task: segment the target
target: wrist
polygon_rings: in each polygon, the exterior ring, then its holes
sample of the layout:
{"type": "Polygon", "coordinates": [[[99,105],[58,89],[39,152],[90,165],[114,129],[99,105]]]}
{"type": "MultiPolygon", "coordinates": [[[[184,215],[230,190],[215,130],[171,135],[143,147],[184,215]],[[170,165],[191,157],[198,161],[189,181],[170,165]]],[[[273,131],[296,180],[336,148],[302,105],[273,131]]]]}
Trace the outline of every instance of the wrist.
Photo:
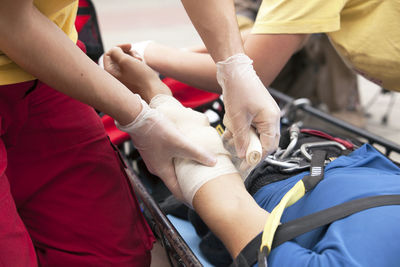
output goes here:
{"type": "Polygon", "coordinates": [[[138,85],[139,84],[132,84],[126,83],[126,86],[134,93],[136,93],[141,96],[141,97],[145,102],[150,103],[151,99],[155,96],[161,94],[167,95],[171,95],[172,97],[172,94],[169,88],[157,77],[154,78],[156,79],[147,79],[142,83],[138,85]]]}
{"type": "Polygon", "coordinates": [[[139,95],[133,94],[132,93],[130,97],[129,95],[128,103],[125,105],[128,107],[128,111],[118,116],[114,117],[116,121],[117,126],[126,127],[130,125],[136,121],[140,114],[142,114],[145,107],[143,106],[142,101],[139,95]]]}

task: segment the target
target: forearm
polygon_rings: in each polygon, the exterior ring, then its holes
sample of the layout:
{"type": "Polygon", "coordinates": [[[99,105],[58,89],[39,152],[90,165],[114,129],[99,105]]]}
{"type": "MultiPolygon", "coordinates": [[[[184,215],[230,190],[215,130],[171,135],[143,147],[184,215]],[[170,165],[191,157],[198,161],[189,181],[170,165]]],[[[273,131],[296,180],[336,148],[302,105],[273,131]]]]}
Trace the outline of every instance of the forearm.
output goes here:
{"type": "Polygon", "coordinates": [[[185,51],[155,43],[150,43],[146,49],[145,58],[147,64],[154,69],[165,76],[173,78],[194,87],[213,92],[222,93],[216,79],[216,67],[211,57],[205,53],[197,53],[185,51]]]}
{"type": "MultiPolygon", "coordinates": [[[[155,43],[151,43],[146,49],[145,59],[148,65],[165,76],[173,78],[185,83],[191,86],[212,92],[221,93],[221,89],[216,80],[216,69],[212,60],[208,54],[184,51],[155,43]]],[[[269,86],[293,54],[302,47],[308,36],[299,34],[293,35],[289,34],[281,35],[259,35],[247,34],[245,38],[245,46],[246,54],[254,60],[254,68],[265,86],[269,86]]]]}
{"type": "Polygon", "coordinates": [[[94,63],[53,23],[37,10],[30,1],[13,1],[1,1],[1,6],[8,6],[7,10],[3,9],[0,13],[0,49],[10,58],[26,71],[57,90],[94,107],[112,116],[122,124],[126,124],[132,121],[140,111],[141,106],[136,97],[123,85],[110,75],[101,69],[94,63]]]}
{"type": "Polygon", "coordinates": [[[254,61],[254,68],[265,86],[269,86],[277,76],[292,55],[299,50],[303,46],[309,35],[305,34],[249,34],[246,39],[244,46],[245,45],[246,54],[254,61]]]}
{"type": "Polygon", "coordinates": [[[214,61],[217,62],[225,59],[237,53],[243,53],[243,47],[241,37],[239,31],[234,8],[233,0],[205,0],[201,1],[193,0],[181,0],[192,22],[202,39],[214,61]]]}
{"type": "Polygon", "coordinates": [[[238,174],[228,174],[209,181],[200,188],[195,195],[193,201],[193,205],[196,211],[210,228],[223,242],[232,256],[236,257],[243,248],[257,235],[261,232],[269,213],[259,207],[252,197],[248,193],[244,187],[243,182],[238,174]]]}

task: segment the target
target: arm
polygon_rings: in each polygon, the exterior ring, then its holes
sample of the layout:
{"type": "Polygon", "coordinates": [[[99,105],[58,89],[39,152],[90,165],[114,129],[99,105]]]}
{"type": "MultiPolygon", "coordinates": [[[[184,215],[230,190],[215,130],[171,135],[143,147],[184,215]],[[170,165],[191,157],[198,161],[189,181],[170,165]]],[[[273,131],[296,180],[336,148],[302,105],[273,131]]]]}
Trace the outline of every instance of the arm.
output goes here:
{"type": "Polygon", "coordinates": [[[256,236],[261,232],[268,217],[269,213],[258,206],[254,199],[247,192],[239,175],[235,174],[221,176],[216,178],[203,185],[196,193],[193,200],[193,205],[196,211],[215,234],[221,239],[233,258],[235,258],[244,247],[256,236]]]}
{"type": "Polygon", "coordinates": [[[8,8],[0,8],[0,49],[25,70],[61,92],[92,106],[114,117],[125,131],[129,133],[150,171],[154,174],[164,176],[164,181],[169,188],[179,194],[173,166],[173,158],[179,157],[192,159],[208,166],[215,165],[215,158],[201,148],[193,146],[176,128],[172,123],[151,109],[121,83],[94,63],[75,46],[59,28],[42,14],[33,4],[31,0],[0,0],[0,6],[8,8]],[[153,142],[156,138],[157,142],[153,142]]]}
{"type": "Polygon", "coordinates": [[[206,0],[202,1],[190,0],[181,0],[193,24],[200,35],[210,54],[216,63],[217,62],[225,59],[235,54],[244,52],[241,38],[238,27],[233,0],[206,0]]]}
{"type": "Polygon", "coordinates": [[[173,78],[194,87],[208,91],[219,93],[222,93],[216,79],[216,69],[215,64],[209,54],[205,53],[197,53],[178,49],[166,46],[156,43],[150,43],[146,48],[144,57],[147,64],[153,69],[167,77],[173,78]]]}
{"type": "Polygon", "coordinates": [[[265,86],[269,86],[277,76],[292,55],[302,48],[309,36],[308,34],[249,34],[246,39],[245,46],[246,53],[254,60],[254,68],[265,86]]]}
{"type": "MultiPolygon", "coordinates": [[[[230,173],[220,174],[222,169],[226,169],[226,165],[222,165],[224,151],[219,150],[221,158],[215,169],[202,166],[185,161],[179,163],[175,162],[175,167],[181,187],[190,186],[185,190],[192,190],[192,185],[205,178],[199,185],[198,190],[192,194],[186,194],[186,201],[192,204],[201,217],[226,245],[232,256],[236,257],[243,247],[262,231],[268,212],[259,207],[253,198],[249,195],[244,186],[242,179],[235,169],[230,173]],[[204,176],[197,172],[204,172],[208,175],[204,176]]],[[[145,101],[150,102],[156,95],[171,95],[169,88],[162,83],[157,76],[148,66],[117,49],[112,49],[104,55],[104,68],[126,84],[133,92],[141,95],[145,101]],[[124,59],[124,65],[119,64],[124,59]],[[117,69],[113,64],[118,64],[117,69]]],[[[179,122],[185,124],[184,119],[193,121],[198,119],[199,113],[184,108],[178,107],[180,113],[186,113],[179,122]]],[[[208,139],[206,145],[212,150],[221,145],[219,135],[211,135],[212,140],[208,139]]],[[[203,130],[206,125],[195,124],[188,125],[196,128],[195,133],[203,130]]],[[[200,139],[196,139],[198,142],[207,137],[202,134],[200,139]]],[[[131,47],[123,46],[127,53],[131,47]]],[[[188,134],[190,130],[184,132],[188,134]]],[[[227,164],[233,165],[229,161],[227,164]]]]}
{"type": "MultiPolygon", "coordinates": [[[[164,75],[178,80],[194,87],[217,93],[222,93],[216,79],[216,70],[215,65],[212,59],[208,54],[185,51],[155,43],[150,43],[146,48],[144,57],[148,65],[158,72],[164,75]]],[[[247,34],[245,38],[245,51],[254,61],[254,68],[265,86],[268,87],[276,77],[294,52],[299,50],[307,39],[308,35],[304,34],[262,35],[247,34]]]]}
{"type": "Polygon", "coordinates": [[[110,115],[122,124],[126,124],[132,121],[140,111],[141,105],[137,98],[123,85],[106,72],[102,70],[83,53],[59,28],[41,13],[37,9],[31,0],[0,0],[0,6],[5,7],[0,9],[0,49],[25,70],[57,90],[94,107],[110,115]]]}

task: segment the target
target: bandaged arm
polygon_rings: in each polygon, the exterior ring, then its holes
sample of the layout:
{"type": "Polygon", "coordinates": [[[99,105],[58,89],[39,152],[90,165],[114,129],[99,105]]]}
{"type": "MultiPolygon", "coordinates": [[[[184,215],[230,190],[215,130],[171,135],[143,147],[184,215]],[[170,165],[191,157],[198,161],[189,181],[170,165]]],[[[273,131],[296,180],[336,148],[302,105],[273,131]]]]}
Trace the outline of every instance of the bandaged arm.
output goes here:
{"type": "Polygon", "coordinates": [[[208,226],[223,242],[234,258],[243,247],[262,231],[268,213],[257,205],[253,198],[249,195],[244,186],[242,179],[230,160],[230,155],[223,147],[221,139],[215,130],[210,126],[204,114],[185,108],[172,97],[165,95],[158,95],[152,99],[150,106],[159,110],[176,124],[179,129],[194,142],[217,154],[218,162],[215,167],[208,167],[186,160],[179,159],[175,160],[176,173],[186,202],[192,205],[208,226]]]}
{"type": "Polygon", "coordinates": [[[216,165],[212,167],[208,167],[197,163],[191,160],[182,158],[174,158],[174,165],[179,185],[183,193],[184,200],[188,205],[192,206],[192,201],[194,196],[201,186],[211,180],[221,175],[237,173],[237,171],[230,159],[230,153],[224,149],[221,139],[216,130],[210,126],[207,117],[202,113],[194,111],[188,108],[183,107],[177,100],[170,96],[166,95],[157,95],[150,101],[150,107],[155,108],[174,123],[179,130],[194,144],[198,145],[216,155],[218,160],[216,165]]]}

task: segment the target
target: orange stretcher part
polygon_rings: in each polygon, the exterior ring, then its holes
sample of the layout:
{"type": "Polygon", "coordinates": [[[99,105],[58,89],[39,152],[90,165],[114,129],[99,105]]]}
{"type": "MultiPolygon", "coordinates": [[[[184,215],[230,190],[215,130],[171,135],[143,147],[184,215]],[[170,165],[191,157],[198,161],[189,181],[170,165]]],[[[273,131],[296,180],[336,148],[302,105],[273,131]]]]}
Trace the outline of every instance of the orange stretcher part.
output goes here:
{"type": "MultiPolygon", "coordinates": [[[[171,78],[164,78],[163,81],[171,90],[175,98],[182,103],[185,107],[194,108],[201,106],[214,100],[218,99],[219,95],[217,94],[203,91],[180,82],[171,78]]],[[[109,115],[103,115],[102,119],[105,129],[109,136],[112,143],[116,145],[119,145],[126,141],[130,139],[129,135],[126,133],[121,131],[115,126],[114,121],[109,115]]]]}

